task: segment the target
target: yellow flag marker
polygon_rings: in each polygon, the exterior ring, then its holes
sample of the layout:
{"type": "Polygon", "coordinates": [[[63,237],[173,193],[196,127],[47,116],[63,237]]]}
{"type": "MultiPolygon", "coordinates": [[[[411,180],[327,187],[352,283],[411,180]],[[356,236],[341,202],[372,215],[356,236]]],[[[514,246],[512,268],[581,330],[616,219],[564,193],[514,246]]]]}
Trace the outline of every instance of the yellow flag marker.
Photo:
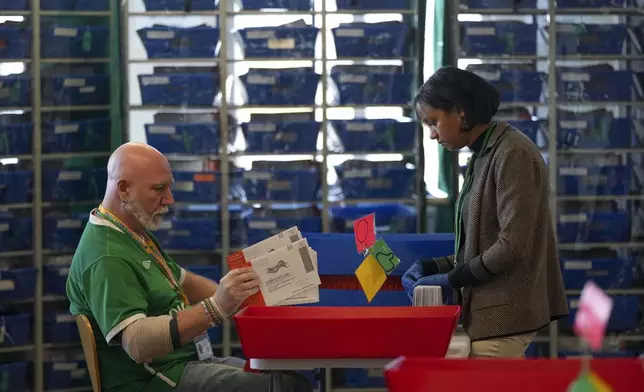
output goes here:
{"type": "Polygon", "coordinates": [[[367,298],[370,303],[387,279],[387,274],[378,262],[372,255],[368,255],[356,270],[355,274],[358,279],[367,298]]]}

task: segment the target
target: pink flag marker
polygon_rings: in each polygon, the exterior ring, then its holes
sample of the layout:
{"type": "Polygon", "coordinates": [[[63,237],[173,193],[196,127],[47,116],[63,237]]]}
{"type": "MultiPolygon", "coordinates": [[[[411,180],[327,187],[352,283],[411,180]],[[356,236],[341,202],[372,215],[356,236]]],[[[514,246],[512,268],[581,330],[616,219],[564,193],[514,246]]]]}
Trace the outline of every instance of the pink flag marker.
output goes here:
{"type": "Polygon", "coordinates": [[[573,330],[577,336],[585,341],[592,349],[596,351],[601,349],[607,326],[613,307],[613,302],[612,298],[605,294],[603,290],[592,281],[589,281],[584,285],[578,305],[578,308],[574,322],[573,330]]]}

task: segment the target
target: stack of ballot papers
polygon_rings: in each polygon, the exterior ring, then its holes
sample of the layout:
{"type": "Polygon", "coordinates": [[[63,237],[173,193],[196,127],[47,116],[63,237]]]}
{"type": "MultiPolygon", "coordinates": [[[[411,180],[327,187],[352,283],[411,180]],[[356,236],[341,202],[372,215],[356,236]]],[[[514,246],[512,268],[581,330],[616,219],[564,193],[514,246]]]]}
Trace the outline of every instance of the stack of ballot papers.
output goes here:
{"type": "Polygon", "coordinates": [[[258,306],[279,306],[303,304],[307,304],[319,302],[319,287],[321,283],[318,272],[317,253],[309,247],[307,241],[302,235],[297,227],[293,227],[280,233],[228,256],[227,260],[230,270],[250,266],[258,274],[260,281],[260,290],[245,301],[242,307],[251,305],[258,306]]]}

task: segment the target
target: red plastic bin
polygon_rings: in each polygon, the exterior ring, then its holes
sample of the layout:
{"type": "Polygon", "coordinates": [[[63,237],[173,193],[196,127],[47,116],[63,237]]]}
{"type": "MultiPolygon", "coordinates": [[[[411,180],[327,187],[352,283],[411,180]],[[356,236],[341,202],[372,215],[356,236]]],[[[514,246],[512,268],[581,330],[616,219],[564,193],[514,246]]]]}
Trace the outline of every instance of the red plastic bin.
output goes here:
{"type": "Polygon", "coordinates": [[[460,306],[412,307],[265,307],[249,306],[238,313],[234,318],[245,357],[259,359],[365,358],[396,358],[400,356],[444,357],[457,324],[460,313],[460,306]]]}
{"type": "MultiPolygon", "coordinates": [[[[485,391],[504,392],[543,392],[565,392],[569,386],[579,375],[582,362],[578,359],[560,359],[556,360],[540,359],[519,360],[503,359],[479,359],[473,360],[422,358],[401,358],[387,365],[384,371],[386,382],[389,392],[434,392],[443,391],[456,392],[485,391]]],[[[644,390],[644,363],[637,359],[592,359],[590,368],[612,387],[613,392],[640,392],[644,390]]]]}

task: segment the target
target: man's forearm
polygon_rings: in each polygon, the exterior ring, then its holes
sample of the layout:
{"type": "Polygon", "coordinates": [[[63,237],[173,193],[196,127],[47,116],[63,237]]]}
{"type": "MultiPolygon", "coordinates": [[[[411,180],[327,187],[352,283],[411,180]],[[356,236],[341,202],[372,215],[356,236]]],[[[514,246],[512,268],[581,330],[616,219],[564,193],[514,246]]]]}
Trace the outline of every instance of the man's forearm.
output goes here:
{"type": "Polygon", "coordinates": [[[183,282],[182,287],[192,305],[209,298],[215,294],[217,288],[217,284],[211,280],[191,272],[187,271],[183,282]]]}
{"type": "Polygon", "coordinates": [[[209,329],[212,321],[205,311],[203,306],[200,303],[177,313],[177,320],[179,336],[181,345],[183,345],[189,342],[209,329]]]}

